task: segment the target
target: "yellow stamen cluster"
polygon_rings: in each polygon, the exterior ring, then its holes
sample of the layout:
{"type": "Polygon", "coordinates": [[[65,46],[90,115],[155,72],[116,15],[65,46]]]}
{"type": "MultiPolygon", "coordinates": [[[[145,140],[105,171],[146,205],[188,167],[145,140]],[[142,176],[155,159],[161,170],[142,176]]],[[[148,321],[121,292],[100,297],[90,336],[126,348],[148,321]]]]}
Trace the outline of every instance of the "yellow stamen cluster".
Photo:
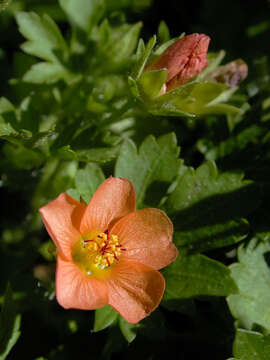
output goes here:
{"type": "Polygon", "coordinates": [[[72,256],[73,260],[77,265],[86,275],[93,276],[97,278],[103,278],[110,275],[109,274],[112,268],[119,259],[121,252],[126,250],[120,243],[117,235],[109,233],[109,231],[101,232],[96,231],[92,231],[79,239],[74,245],[72,249],[72,256]]]}
{"type": "Polygon", "coordinates": [[[83,245],[88,251],[88,256],[87,254],[88,259],[92,261],[95,266],[103,269],[107,267],[112,265],[116,260],[118,260],[121,253],[121,249],[122,247],[119,242],[117,235],[102,232],[97,234],[91,239],[83,239],[83,245]]]}

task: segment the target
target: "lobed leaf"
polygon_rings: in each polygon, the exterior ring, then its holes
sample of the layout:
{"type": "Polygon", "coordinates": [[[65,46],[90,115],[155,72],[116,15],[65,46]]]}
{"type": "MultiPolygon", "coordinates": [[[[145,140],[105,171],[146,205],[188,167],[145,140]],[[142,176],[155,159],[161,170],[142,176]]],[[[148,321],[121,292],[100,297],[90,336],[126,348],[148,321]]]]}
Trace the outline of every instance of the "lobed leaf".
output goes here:
{"type": "Polygon", "coordinates": [[[233,354],[237,359],[246,360],[268,360],[270,357],[270,335],[264,336],[259,333],[242,329],[237,329],[236,336],[234,341],[233,350],[233,354]]]}
{"type": "Polygon", "coordinates": [[[239,294],[230,295],[227,299],[229,307],[234,317],[238,319],[239,325],[250,330],[255,323],[270,331],[270,312],[269,308],[270,296],[270,290],[269,286],[270,282],[270,271],[266,261],[267,261],[270,249],[269,243],[258,242],[256,238],[253,238],[247,246],[241,245],[238,250],[238,263],[235,263],[230,266],[232,276],[236,283],[239,289],[239,294]]]}
{"type": "Polygon", "coordinates": [[[100,184],[105,180],[105,177],[100,167],[95,164],[91,163],[88,163],[85,167],[84,169],[81,169],[77,171],[75,178],[75,185],[81,196],[86,203],[88,203],[100,184]]]}
{"type": "Polygon", "coordinates": [[[23,44],[22,48],[25,52],[29,54],[51,62],[58,62],[59,60],[55,54],[56,49],[57,50],[65,54],[67,53],[67,46],[63,37],[57,25],[49,16],[45,14],[41,17],[35,13],[31,12],[18,12],[16,16],[16,20],[19,26],[19,30],[22,34],[28,41],[23,44]]]}
{"type": "Polygon", "coordinates": [[[225,296],[237,292],[237,287],[231,276],[231,272],[226,266],[219,262],[200,254],[185,256],[187,255],[180,254],[176,260],[169,266],[163,270],[163,274],[166,280],[166,289],[163,302],[170,304],[171,301],[186,299],[201,296],[225,296]]]}
{"type": "Polygon", "coordinates": [[[179,152],[179,148],[177,145],[175,134],[167,134],[156,139],[152,136],[147,137],[141,145],[138,151],[135,144],[131,140],[127,140],[121,147],[119,156],[116,162],[115,171],[115,177],[127,177],[134,185],[136,190],[138,206],[141,206],[145,197],[147,188],[154,182],[171,182],[177,174],[180,165],[180,161],[178,158],[179,152]]]}

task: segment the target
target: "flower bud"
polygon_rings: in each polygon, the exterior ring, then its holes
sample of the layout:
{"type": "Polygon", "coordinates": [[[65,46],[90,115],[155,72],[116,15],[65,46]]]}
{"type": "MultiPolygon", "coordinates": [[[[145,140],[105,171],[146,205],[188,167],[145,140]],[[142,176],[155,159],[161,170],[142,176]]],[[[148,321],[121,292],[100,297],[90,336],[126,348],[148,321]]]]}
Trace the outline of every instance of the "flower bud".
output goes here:
{"type": "Polygon", "coordinates": [[[207,80],[216,82],[223,83],[233,88],[236,87],[239,82],[244,80],[247,77],[248,73],[248,67],[246,63],[241,59],[237,59],[223,66],[218,67],[218,68],[213,71],[208,75],[207,80]]]}
{"type": "Polygon", "coordinates": [[[145,71],[167,69],[167,75],[166,82],[161,91],[160,96],[166,92],[174,89],[184,84],[200,73],[208,64],[206,57],[210,39],[209,37],[203,34],[199,34],[195,33],[184,37],[180,39],[167,48],[164,53],[146,67],[145,71]]]}

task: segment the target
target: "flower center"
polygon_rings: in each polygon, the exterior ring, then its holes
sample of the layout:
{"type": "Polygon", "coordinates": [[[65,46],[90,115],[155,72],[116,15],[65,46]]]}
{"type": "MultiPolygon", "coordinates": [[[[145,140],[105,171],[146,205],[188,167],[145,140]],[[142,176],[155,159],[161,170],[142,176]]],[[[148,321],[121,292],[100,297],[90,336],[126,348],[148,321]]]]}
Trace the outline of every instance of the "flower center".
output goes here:
{"type": "Polygon", "coordinates": [[[126,250],[119,242],[118,236],[110,233],[107,229],[105,232],[92,232],[81,238],[75,245],[72,252],[73,259],[76,264],[88,275],[92,275],[97,276],[101,275],[100,269],[101,270],[107,269],[118,261],[122,251],[126,250]]]}

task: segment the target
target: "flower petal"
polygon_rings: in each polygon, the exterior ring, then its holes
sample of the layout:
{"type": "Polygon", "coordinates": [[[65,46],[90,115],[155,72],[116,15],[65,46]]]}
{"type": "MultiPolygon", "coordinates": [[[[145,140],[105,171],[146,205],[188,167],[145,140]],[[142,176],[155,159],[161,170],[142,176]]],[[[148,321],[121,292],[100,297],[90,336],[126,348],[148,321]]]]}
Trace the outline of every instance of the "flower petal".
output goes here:
{"type": "Polygon", "coordinates": [[[136,193],[134,187],[131,182],[124,178],[120,178],[110,177],[101,184],[93,196],[88,205],[81,222],[81,232],[83,233],[94,230],[100,231],[104,231],[111,225],[124,216],[136,209],[136,193]]]}
{"type": "Polygon", "coordinates": [[[130,323],[136,323],[151,313],[159,304],[162,298],[165,288],[165,281],[162,275],[157,271],[143,264],[131,261],[125,261],[121,259],[117,265],[113,269],[110,280],[107,280],[109,295],[109,304],[117,311],[130,323]]]}
{"type": "Polygon", "coordinates": [[[54,242],[57,247],[60,254],[67,259],[71,259],[71,247],[76,240],[80,236],[79,227],[80,221],[85,210],[86,206],[82,204],[65,193],[62,193],[54,200],[50,202],[46,205],[40,209],[41,216],[44,224],[50,236],[54,242]]]}
{"type": "Polygon", "coordinates": [[[108,291],[106,283],[86,275],[71,261],[67,261],[58,256],[56,274],[56,297],[59,304],[66,309],[71,309],[93,310],[104,306],[108,304],[108,291]]]}
{"type": "Polygon", "coordinates": [[[152,208],[146,208],[148,209],[138,210],[126,216],[118,221],[111,230],[112,233],[117,235],[121,244],[127,251],[121,253],[121,256],[147,265],[157,270],[162,268],[174,261],[177,256],[178,252],[176,248],[172,242],[173,224],[164,212],[160,210],[152,208]]]}

